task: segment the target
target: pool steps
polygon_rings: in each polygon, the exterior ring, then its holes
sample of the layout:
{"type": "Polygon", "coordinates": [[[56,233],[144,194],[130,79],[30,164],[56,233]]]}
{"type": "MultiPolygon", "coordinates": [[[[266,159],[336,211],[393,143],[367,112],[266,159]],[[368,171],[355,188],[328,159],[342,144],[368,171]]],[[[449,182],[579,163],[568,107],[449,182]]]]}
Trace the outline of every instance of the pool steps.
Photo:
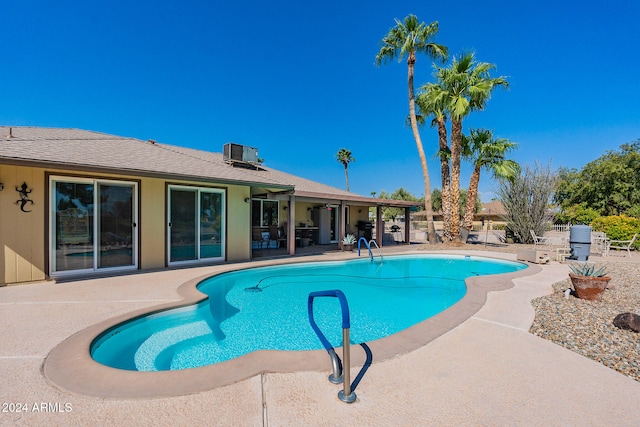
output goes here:
{"type": "Polygon", "coordinates": [[[202,320],[174,326],[151,334],[139,347],[134,356],[135,365],[137,370],[142,371],[151,371],[168,370],[172,368],[173,360],[175,356],[172,351],[166,350],[176,350],[177,346],[184,347],[185,341],[195,338],[204,337],[208,338],[214,333],[206,321],[202,320]]]}

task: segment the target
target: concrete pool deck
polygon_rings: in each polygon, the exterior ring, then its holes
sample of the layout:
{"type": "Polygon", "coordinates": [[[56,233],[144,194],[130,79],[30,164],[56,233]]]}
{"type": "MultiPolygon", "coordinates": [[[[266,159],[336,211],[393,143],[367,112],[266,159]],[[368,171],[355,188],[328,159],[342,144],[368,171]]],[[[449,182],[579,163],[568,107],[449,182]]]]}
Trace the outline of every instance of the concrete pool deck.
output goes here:
{"type": "MultiPolygon", "coordinates": [[[[567,277],[567,265],[551,262],[534,275],[514,279],[514,288],[488,293],[486,305],[456,327],[415,350],[383,361],[374,361],[356,389],[357,401],[351,405],[338,401],[337,394],[341,387],[327,382],[330,365],[328,357],[326,370],[289,373],[266,372],[227,386],[176,397],[150,398],[98,398],[66,391],[50,381],[43,375],[43,363],[52,350],[69,337],[100,322],[135,311],[181,300],[176,289],[189,280],[220,271],[221,265],[152,272],[55,284],[48,282],[0,288],[0,313],[3,327],[0,351],[0,412],[0,425],[249,425],[396,425],[640,425],[640,384],[600,364],[527,332],[534,317],[531,299],[550,293],[552,284],[567,277]]],[[[516,260],[514,255],[475,251],[446,251],[516,260]]],[[[333,252],[320,258],[340,259],[346,255],[333,252]]],[[[268,264],[267,260],[246,264],[250,266],[268,264]]],[[[362,350],[354,345],[352,353],[362,350]]],[[[359,368],[353,367],[352,378],[359,368]]]]}

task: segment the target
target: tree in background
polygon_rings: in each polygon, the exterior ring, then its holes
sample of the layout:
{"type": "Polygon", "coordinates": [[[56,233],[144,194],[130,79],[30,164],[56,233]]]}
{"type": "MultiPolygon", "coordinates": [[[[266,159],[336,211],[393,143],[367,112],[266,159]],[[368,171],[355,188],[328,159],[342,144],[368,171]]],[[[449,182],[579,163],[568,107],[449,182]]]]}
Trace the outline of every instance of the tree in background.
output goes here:
{"type": "Polygon", "coordinates": [[[564,211],[575,205],[581,205],[591,208],[603,216],[624,214],[634,216],[640,215],[640,139],[630,144],[623,144],[618,151],[609,151],[594,161],[589,163],[581,170],[562,168],[559,172],[558,184],[553,201],[559,204],[564,211]]]}
{"type": "MultiPolygon", "coordinates": [[[[473,111],[484,109],[493,89],[499,86],[509,87],[505,77],[491,77],[490,72],[497,66],[484,62],[477,62],[473,53],[466,53],[454,58],[449,67],[437,67],[435,72],[436,82],[424,85],[420,91],[424,93],[426,109],[430,112],[443,110],[451,121],[451,143],[449,147],[451,172],[450,177],[450,206],[458,206],[460,197],[460,175],[462,140],[462,127],[463,119],[473,111]]],[[[450,235],[452,240],[456,241],[460,240],[460,217],[452,214],[450,232],[444,234],[450,235]]],[[[443,152],[442,142],[440,142],[440,151],[443,152]]],[[[448,200],[444,200],[445,207],[448,200]]],[[[441,134],[439,127],[439,139],[441,134]]]]}
{"type": "Polygon", "coordinates": [[[555,222],[563,224],[579,224],[590,225],[592,221],[601,216],[596,210],[586,206],[586,202],[582,204],[575,204],[562,209],[561,211],[555,214],[555,222]]]}
{"type": "Polygon", "coordinates": [[[533,168],[526,166],[513,180],[499,179],[497,194],[506,212],[504,219],[507,226],[522,243],[533,243],[530,230],[534,231],[536,235],[542,235],[547,230],[553,218],[553,214],[550,208],[554,190],[556,186],[557,174],[548,166],[544,167],[536,163],[533,168]]]}
{"type": "Polygon", "coordinates": [[[433,213],[430,200],[431,196],[430,181],[427,163],[417,124],[415,105],[414,78],[414,70],[416,59],[416,53],[425,54],[431,58],[445,60],[448,53],[447,48],[432,41],[438,31],[438,22],[433,22],[428,25],[419,21],[415,15],[411,14],[402,21],[395,19],[396,25],[383,37],[380,50],[376,56],[375,62],[378,66],[391,61],[396,58],[400,61],[406,56],[408,68],[408,94],[410,123],[418,151],[422,168],[425,188],[425,209],[427,213],[429,243],[434,243],[438,241],[433,219],[433,213]]]}
{"type": "MultiPolygon", "coordinates": [[[[415,196],[407,190],[401,187],[395,191],[390,195],[384,190],[380,191],[379,198],[384,199],[398,200],[417,201],[421,200],[415,196]]],[[[389,207],[382,207],[382,215],[384,220],[390,220],[394,221],[398,216],[402,216],[405,214],[405,210],[401,208],[389,207]]],[[[404,221],[409,221],[406,217],[404,221]]]]}
{"type": "Polygon", "coordinates": [[[481,170],[484,169],[491,171],[495,179],[505,179],[511,181],[519,174],[520,170],[519,164],[512,160],[506,159],[506,154],[517,146],[517,143],[512,142],[504,138],[500,138],[494,139],[492,131],[484,129],[471,129],[469,135],[462,135],[462,157],[469,161],[474,167],[471,177],[466,197],[467,200],[462,227],[468,230],[472,229],[474,216],[476,212],[476,203],[481,170]]]}
{"type": "MultiPolygon", "coordinates": [[[[440,188],[435,188],[432,193],[432,205],[435,212],[442,211],[443,201],[443,194],[440,188]]],[[[467,195],[468,194],[466,189],[460,189],[460,199],[458,208],[457,212],[460,217],[462,217],[466,211],[467,195]]],[[[476,198],[474,212],[479,212],[482,208],[482,202],[476,198]]]]}
{"type": "Polygon", "coordinates": [[[344,148],[341,148],[336,155],[337,161],[343,164],[345,173],[346,185],[346,191],[350,191],[349,187],[349,183],[348,168],[349,163],[355,162],[355,158],[352,155],[351,151],[344,148]]]}

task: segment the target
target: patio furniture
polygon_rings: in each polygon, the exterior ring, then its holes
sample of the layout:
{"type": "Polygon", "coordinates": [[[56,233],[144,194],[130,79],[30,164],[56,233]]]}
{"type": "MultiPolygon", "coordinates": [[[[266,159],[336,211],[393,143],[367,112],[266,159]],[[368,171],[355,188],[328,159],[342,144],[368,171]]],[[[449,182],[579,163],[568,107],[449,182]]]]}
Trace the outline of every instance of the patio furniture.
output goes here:
{"type": "Polygon", "coordinates": [[[278,226],[272,225],[270,226],[269,227],[269,231],[267,237],[267,248],[268,248],[272,247],[270,242],[274,242],[274,244],[273,248],[278,248],[279,246],[279,235],[277,227],[278,226]]]}
{"type": "Polygon", "coordinates": [[[542,236],[537,236],[533,230],[530,230],[531,235],[533,238],[534,242],[534,246],[544,245],[545,246],[549,247],[550,245],[550,241],[546,238],[542,236]]]}
{"type": "Polygon", "coordinates": [[[635,242],[638,235],[638,233],[636,233],[631,240],[610,240],[609,243],[609,249],[615,249],[626,250],[628,254],[629,257],[631,257],[631,250],[635,242]]]}
{"type": "Polygon", "coordinates": [[[604,257],[608,255],[609,251],[610,239],[606,235],[606,233],[602,232],[591,232],[591,245],[592,243],[591,249],[593,253],[598,253],[604,257]]]}

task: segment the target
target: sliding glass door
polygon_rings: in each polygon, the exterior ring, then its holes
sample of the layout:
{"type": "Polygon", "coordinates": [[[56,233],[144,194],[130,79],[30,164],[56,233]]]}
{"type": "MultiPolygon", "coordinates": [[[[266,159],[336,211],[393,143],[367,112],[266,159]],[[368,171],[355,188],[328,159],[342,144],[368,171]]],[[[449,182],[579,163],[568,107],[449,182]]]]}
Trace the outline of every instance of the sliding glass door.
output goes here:
{"type": "Polygon", "coordinates": [[[169,239],[170,243],[169,250],[169,262],[192,261],[197,259],[196,236],[195,230],[197,225],[196,214],[196,201],[197,191],[188,189],[184,190],[173,188],[170,192],[170,198],[169,239]]]}
{"type": "Polygon", "coordinates": [[[168,209],[169,214],[168,233],[168,255],[170,264],[185,262],[220,260],[225,260],[225,238],[224,234],[225,222],[224,190],[210,189],[173,185],[169,186],[168,209]]]}
{"type": "Polygon", "coordinates": [[[136,222],[134,215],[135,211],[133,205],[135,190],[134,186],[111,183],[98,183],[99,211],[98,222],[99,250],[97,254],[97,260],[98,268],[118,267],[135,265],[135,255],[133,245],[136,222]]]}
{"type": "Polygon", "coordinates": [[[50,181],[51,206],[50,223],[51,236],[50,267],[52,276],[84,272],[88,272],[106,269],[118,269],[137,268],[137,183],[105,180],[58,177],[52,177],[50,181]]]}

